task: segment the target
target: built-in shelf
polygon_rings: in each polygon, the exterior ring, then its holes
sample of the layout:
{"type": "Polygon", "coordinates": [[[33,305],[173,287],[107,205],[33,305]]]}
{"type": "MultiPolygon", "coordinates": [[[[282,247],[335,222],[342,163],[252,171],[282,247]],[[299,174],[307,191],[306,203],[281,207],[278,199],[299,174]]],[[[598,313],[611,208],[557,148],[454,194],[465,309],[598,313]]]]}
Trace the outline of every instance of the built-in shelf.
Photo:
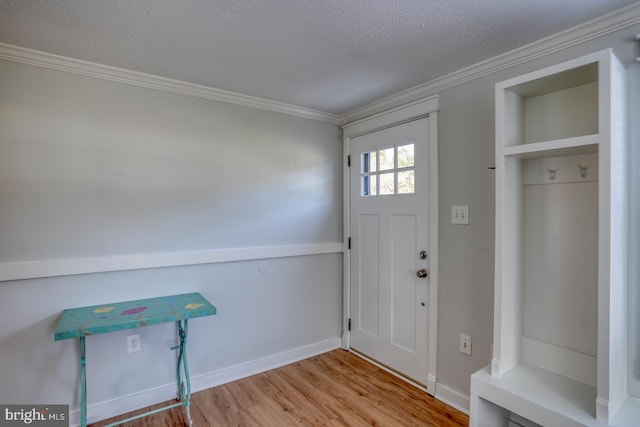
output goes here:
{"type": "MultiPolygon", "coordinates": [[[[628,402],[626,391],[627,365],[626,273],[627,251],[626,241],[627,180],[624,97],[625,70],[610,49],[496,83],[496,236],[493,355],[491,365],[475,373],[471,379],[471,427],[509,426],[515,416],[540,426],[608,426],[621,406],[631,412],[635,401],[628,402]]],[[[620,426],[638,426],[621,421],[620,426]]]]}
{"type": "Polygon", "coordinates": [[[533,143],[505,147],[502,155],[515,157],[523,159],[571,155],[590,153],[597,153],[600,136],[596,134],[592,135],[583,136],[533,143]]]}
{"type": "Polygon", "coordinates": [[[600,90],[599,79],[600,71],[597,62],[575,66],[569,63],[566,68],[551,75],[544,73],[533,73],[500,83],[496,86],[497,114],[505,118],[500,130],[503,138],[501,145],[505,147],[526,146],[545,142],[598,134],[601,126],[598,119],[600,90]]]}
{"type": "Polygon", "coordinates": [[[640,400],[634,398],[628,397],[623,403],[621,407],[617,412],[611,423],[611,427],[620,427],[635,426],[640,424],[640,400]]]}
{"type": "Polygon", "coordinates": [[[560,426],[575,425],[596,426],[600,425],[595,419],[595,411],[596,387],[577,381],[538,367],[522,363],[499,379],[492,377],[489,366],[473,374],[474,391],[479,393],[485,401],[491,402],[509,402],[509,410],[535,423],[545,426],[560,426]]]}

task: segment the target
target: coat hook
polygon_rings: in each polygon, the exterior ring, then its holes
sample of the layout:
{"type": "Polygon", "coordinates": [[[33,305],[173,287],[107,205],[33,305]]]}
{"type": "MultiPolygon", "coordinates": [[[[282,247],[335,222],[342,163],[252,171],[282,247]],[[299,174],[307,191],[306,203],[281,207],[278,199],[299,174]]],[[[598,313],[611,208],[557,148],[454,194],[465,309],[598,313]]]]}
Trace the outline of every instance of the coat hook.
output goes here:
{"type": "Polygon", "coordinates": [[[587,172],[588,166],[581,166],[579,163],[578,166],[579,172],[581,177],[584,178],[587,176],[587,172]]]}
{"type": "Polygon", "coordinates": [[[548,175],[550,180],[555,180],[556,176],[556,170],[554,169],[547,169],[548,175]]]}

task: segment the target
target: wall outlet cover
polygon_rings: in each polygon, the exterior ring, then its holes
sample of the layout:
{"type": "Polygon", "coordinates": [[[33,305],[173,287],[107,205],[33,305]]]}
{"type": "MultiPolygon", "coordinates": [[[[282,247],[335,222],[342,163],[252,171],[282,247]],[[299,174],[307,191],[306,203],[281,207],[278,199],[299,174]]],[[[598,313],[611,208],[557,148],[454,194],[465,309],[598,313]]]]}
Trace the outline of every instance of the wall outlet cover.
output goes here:
{"type": "Polygon", "coordinates": [[[460,337],[459,351],[462,353],[470,356],[471,354],[471,337],[463,334],[461,334],[460,337]]]}
{"type": "Polygon", "coordinates": [[[133,334],[135,335],[131,335],[127,336],[127,352],[130,353],[137,352],[141,351],[141,347],[140,334],[133,334]]]}

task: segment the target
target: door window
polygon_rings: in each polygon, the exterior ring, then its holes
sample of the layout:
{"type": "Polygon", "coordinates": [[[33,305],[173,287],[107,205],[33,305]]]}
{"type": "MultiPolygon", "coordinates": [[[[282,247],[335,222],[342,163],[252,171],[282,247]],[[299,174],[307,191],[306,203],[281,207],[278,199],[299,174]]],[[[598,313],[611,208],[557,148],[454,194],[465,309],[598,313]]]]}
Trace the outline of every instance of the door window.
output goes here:
{"type": "Polygon", "coordinates": [[[370,152],[361,153],[361,168],[360,175],[361,189],[360,193],[361,197],[384,196],[406,194],[415,194],[415,176],[414,143],[410,143],[378,149],[370,152]]]}

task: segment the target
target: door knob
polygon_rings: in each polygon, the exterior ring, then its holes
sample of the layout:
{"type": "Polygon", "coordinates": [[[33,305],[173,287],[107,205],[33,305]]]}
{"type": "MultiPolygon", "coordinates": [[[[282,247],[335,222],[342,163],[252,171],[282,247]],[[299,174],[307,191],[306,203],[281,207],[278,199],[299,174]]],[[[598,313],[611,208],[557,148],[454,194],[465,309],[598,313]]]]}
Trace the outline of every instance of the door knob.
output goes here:
{"type": "Polygon", "coordinates": [[[428,271],[425,269],[421,269],[417,271],[416,274],[418,278],[426,278],[428,275],[428,271]]]}

